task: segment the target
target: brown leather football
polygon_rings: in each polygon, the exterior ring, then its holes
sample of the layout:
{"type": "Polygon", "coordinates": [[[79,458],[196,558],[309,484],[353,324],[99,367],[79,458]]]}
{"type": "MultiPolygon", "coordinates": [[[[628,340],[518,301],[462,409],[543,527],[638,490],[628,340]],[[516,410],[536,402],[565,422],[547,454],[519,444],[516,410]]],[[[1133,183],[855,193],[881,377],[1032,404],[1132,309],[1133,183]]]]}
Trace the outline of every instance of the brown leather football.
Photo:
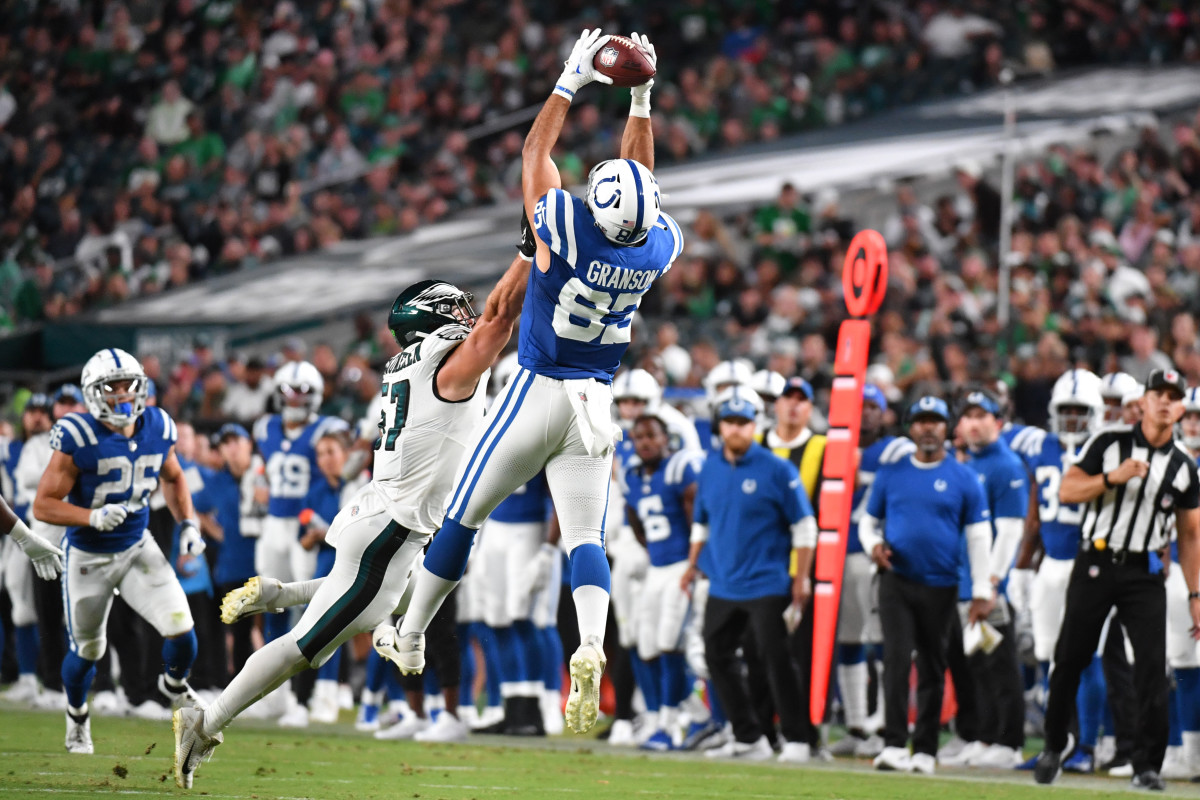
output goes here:
{"type": "Polygon", "coordinates": [[[611,78],[615,87],[633,87],[642,85],[655,76],[656,71],[645,51],[631,39],[623,36],[613,35],[609,40],[595,55],[593,61],[594,68],[599,72],[611,78]]]}

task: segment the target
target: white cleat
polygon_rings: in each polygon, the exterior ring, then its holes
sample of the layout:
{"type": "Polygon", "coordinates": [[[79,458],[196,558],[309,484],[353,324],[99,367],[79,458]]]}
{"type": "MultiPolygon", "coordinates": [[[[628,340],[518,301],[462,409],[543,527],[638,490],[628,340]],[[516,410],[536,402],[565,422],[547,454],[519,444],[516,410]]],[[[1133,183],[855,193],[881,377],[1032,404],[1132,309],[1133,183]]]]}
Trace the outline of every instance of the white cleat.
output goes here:
{"type": "Polygon", "coordinates": [[[577,733],[583,733],[589,730],[596,722],[599,706],[601,678],[606,662],[601,643],[597,637],[590,637],[580,645],[570,661],[571,687],[564,714],[567,726],[577,733]]]}
{"type": "Polygon", "coordinates": [[[16,704],[33,705],[39,696],[39,687],[36,675],[32,674],[22,674],[10,688],[0,693],[0,700],[16,704]]]}
{"type": "Polygon", "coordinates": [[[469,728],[466,723],[448,712],[442,711],[432,725],[414,734],[413,738],[417,741],[446,743],[467,741],[469,737],[469,728]]]}
{"type": "Polygon", "coordinates": [[[205,705],[199,696],[185,679],[179,687],[174,687],[167,683],[167,677],[165,673],[160,673],[157,682],[157,687],[161,695],[170,702],[172,711],[187,707],[200,706],[202,709],[205,705]]]}
{"type": "Polygon", "coordinates": [[[284,610],[274,604],[282,584],[278,579],[253,576],[243,586],[228,592],[222,600],[220,610],[221,620],[226,624],[232,624],[246,617],[263,613],[272,613],[284,610]]]}
{"type": "Polygon", "coordinates": [[[374,732],[374,739],[385,740],[402,740],[413,739],[417,734],[431,727],[431,721],[427,718],[418,717],[413,713],[391,726],[374,732]]]}
{"type": "Polygon", "coordinates": [[[400,672],[405,675],[423,672],[425,665],[425,637],[423,633],[400,634],[393,625],[383,624],[376,628],[372,635],[373,647],[380,656],[396,665],[400,672]]]}
{"type": "Polygon", "coordinates": [[[219,732],[214,736],[207,736],[203,731],[204,710],[194,707],[185,707],[173,711],[172,722],[175,745],[173,766],[176,786],[186,789],[191,788],[195,771],[201,762],[211,758],[215,747],[223,742],[223,733],[219,732]]]}
{"type": "Polygon", "coordinates": [[[94,751],[92,739],[90,733],[90,716],[85,715],[82,722],[78,722],[71,717],[70,713],[66,713],[66,727],[65,746],[68,752],[74,754],[92,754],[94,751]]]}
{"type": "Polygon", "coordinates": [[[913,769],[912,758],[907,748],[893,747],[885,747],[881,753],[872,761],[876,770],[885,771],[909,772],[913,769]]]}
{"type": "Polygon", "coordinates": [[[910,762],[912,772],[931,776],[935,774],[936,768],[936,759],[934,755],[926,753],[916,753],[911,756],[910,762]]]}

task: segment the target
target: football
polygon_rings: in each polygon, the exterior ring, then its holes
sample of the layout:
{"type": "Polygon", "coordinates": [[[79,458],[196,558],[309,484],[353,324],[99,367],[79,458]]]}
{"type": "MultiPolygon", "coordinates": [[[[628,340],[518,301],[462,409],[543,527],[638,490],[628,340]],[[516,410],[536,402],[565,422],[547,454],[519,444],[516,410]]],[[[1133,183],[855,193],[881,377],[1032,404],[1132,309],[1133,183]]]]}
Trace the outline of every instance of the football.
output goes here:
{"type": "Polygon", "coordinates": [[[646,52],[630,38],[614,35],[594,56],[593,63],[595,70],[613,79],[612,86],[629,88],[642,85],[655,76],[656,71],[646,52]]]}

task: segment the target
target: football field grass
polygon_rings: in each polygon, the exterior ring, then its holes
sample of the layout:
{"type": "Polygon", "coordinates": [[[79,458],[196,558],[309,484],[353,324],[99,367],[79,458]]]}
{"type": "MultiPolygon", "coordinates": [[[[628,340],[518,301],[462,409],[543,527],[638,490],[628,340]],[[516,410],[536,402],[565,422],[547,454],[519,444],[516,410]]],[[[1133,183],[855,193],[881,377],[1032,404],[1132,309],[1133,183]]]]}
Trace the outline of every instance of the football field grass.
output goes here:
{"type": "MultiPolygon", "coordinates": [[[[487,736],[461,745],[427,745],[411,742],[382,742],[355,731],[349,722],[294,731],[258,722],[235,722],[213,760],[200,766],[192,791],[176,789],[171,772],[173,743],[170,723],[98,717],[92,720],[96,755],[68,755],[63,748],[64,720],[59,714],[0,710],[0,799],[86,800],[113,795],[132,797],[183,795],[230,800],[362,800],[511,798],[518,800],[581,798],[588,800],[652,800],[656,798],[717,798],[767,800],[791,798],[909,800],[1020,798],[1042,795],[1064,798],[1129,797],[1127,780],[1066,776],[1051,788],[1034,786],[1030,773],[945,770],[935,778],[874,772],[864,760],[810,766],[714,761],[695,754],[647,754],[610,747],[590,737],[563,736],[528,743],[487,736]]],[[[1200,791],[1192,784],[1171,784],[1168,795],[1197,797],[1200,791]]]]}

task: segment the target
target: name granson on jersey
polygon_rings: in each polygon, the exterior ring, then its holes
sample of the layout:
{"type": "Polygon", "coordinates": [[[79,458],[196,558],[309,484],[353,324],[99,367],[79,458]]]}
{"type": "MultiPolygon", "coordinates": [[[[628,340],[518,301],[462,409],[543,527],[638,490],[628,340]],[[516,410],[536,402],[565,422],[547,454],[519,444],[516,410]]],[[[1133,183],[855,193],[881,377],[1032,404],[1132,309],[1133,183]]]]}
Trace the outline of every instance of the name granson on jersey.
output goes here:
{"type": "Polygon", "coordinates": [[[625,290],[642,291],[648,288],[661,270],[657,269],[638,270],[615,266],[592,259],[587,268],[587,280],[598,287],[625,290]]]}

